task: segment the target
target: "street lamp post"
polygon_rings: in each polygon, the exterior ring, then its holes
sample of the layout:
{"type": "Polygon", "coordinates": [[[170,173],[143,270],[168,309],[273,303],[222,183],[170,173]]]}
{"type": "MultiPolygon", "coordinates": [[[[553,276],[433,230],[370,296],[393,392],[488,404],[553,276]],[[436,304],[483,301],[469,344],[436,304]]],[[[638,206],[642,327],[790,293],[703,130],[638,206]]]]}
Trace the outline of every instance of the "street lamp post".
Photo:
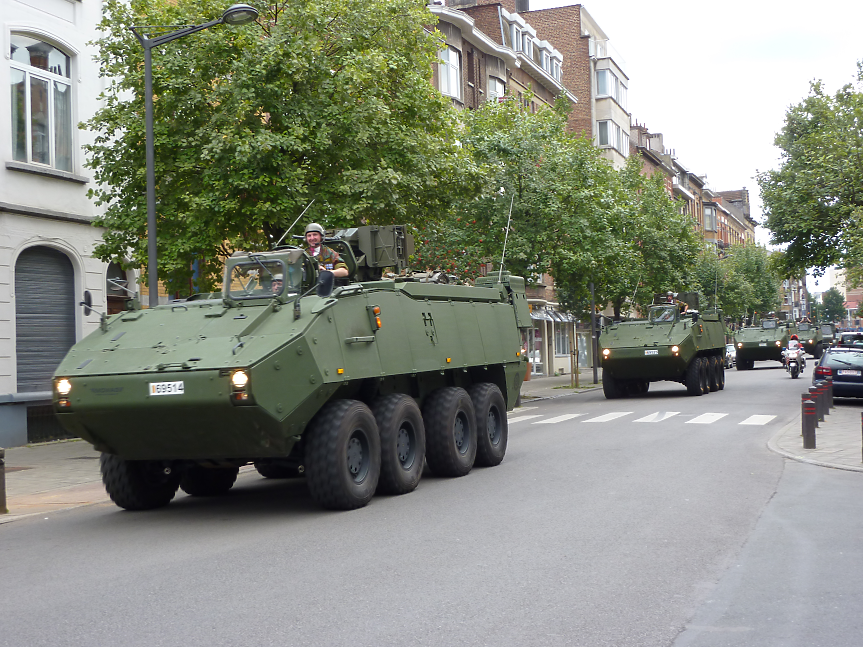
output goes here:
{"type": "Polygon", "coordinates": [[[182,26],[132,26],[131,30],[144,48],[145,68],[145,111],[146,133],[146,188],[147,210],[149,298],[149,308],[158,306],[158,272],[156,231],[154,148],[152,82],[152,49],[172,41],[222,23],[237,26],[247,24],[256,20],[258,16],[258,10],[246,4],[233,4],[219,18],[200,25],[182,26]],[[173,31],[165,32],[168,28],[173,31]]]}

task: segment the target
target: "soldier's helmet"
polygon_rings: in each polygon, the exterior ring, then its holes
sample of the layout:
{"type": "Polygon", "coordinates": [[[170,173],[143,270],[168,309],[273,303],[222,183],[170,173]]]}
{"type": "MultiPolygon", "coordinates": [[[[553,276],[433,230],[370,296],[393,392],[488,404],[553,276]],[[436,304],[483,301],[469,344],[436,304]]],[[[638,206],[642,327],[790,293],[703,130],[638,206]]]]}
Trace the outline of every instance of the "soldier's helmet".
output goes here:
{"type": "Polygon", "coordinates": [[[316,232],[320,233],[323,238],[324,234],[324,229],[320,224],[316,223],[310,223],[305,227],[304,235],[310,232],[316,232]]]}

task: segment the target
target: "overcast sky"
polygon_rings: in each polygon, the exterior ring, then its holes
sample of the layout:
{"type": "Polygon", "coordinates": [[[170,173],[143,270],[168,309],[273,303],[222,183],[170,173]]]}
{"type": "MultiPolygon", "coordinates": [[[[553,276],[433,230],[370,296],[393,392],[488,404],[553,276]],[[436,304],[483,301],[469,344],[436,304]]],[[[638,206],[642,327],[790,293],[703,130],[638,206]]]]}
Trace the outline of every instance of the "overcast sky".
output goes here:
{"type": "MultiPolygon", "coordinates": [[[[829,0],[818,3],[789,0],[735,0],[691,2],[628,0],[586,0],[583,5],[607,35],[622,59],[621,66],[629,77],[628,101],[633,123],[645,124],[651,133],[663,133],[666,148],[673,149],[680,162],[694,173],[705,175],[712,190],[749,189],[754,218],[761,220],[761,202],[755,172],[778,167],[778,154],[772,140],[781,128],[787,108],[808,96],[810,80],[822,80],[830,94],[856,79],[856,62],[863,58],[863,3],[829,0]]],[[[531,10],[575,4],[559,0],[530,0],[531,10]]],[[[757,240],[766,244],[770,234],[760,229],[757,240]]]]}

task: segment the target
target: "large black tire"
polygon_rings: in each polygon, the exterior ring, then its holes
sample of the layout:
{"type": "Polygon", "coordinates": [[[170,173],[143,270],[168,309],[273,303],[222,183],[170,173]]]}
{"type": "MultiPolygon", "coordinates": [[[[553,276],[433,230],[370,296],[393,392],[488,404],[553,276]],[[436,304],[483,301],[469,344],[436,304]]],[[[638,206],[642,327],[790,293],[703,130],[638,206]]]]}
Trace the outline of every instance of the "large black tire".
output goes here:
{"type": "Polygon", "coordinates": [[[609,371],[603,369],[602,374],[603,393],[607,399],[616,399],[621,397],[626,393],[620,382],[613,377],[609,371]]]}
{"type": "Polygon", "coordinates": [[[709,369],[710,365],[709,358],[707,357],[701,357],[701,372],[702,394],[710,394],[710,373],[709,369]]]}
{"type": "Polygon", "coordinates": [[[725,364],[720,360],[717,364],[718,370],[718,378],[719,390],[723,390],[725,386],[725,364]]]}
{"type": "Polygon", "coordinates": [[[430,469],[439,476],[459,477],[468,474],[473,466],[477,449],[477,439],[475,411],[470,396],[464,389],[456,387],[445,387],[435,391],[427,397],[423,407],[423,415],[426,433],[426,460],[430,469]]]}
{"type": "Polygon", "coordinates": [[[181,474],[165,464],[155,461],[128,461],[112,454],[102,453],[100,460],[102,479],[107,492],[116,505],[127,510],[142,510],[153,509],[165,506],[173,499],[179,486],[181,474]]]}
{"type": "Polygon", "coordinates": [[[707,367],[708,377],[708,382],[709,392],[715,392],[720,390],[720,378],[719,374],[721,369],[721,358],[717,356],[710,356],[705,358],[705,363],[707,367]]]}
{"type": "Polygon", "coordinates": [[[381,448],[378,428],[373,414],[364,403],[354,400],[335,400],[325,405],[313,419],[307,428],[306,467],[307,482],[312,498],[321,506],[329,509],[348,510],[365,506],[374,495],[379,480],[381,463],[381,448]]]}
{"type": "Polygon", "coordinates": [[[468,389],[475,411],[477,435],[477,450],[475,464],[481,466],[488,467],[495,466],[501,463],[505,455],[508,441],[508,429],[505,400],[499,388],[494,383],[480,383],[472,386],[468,389]]]}
{"type": "Polygon", "coordinates": [[[425,429],[421,412],[415,400],[409,396],[401,394],[392,394],[380,398],[374,403],[372,410],[380,433],[381,453],[381,473],[376,492],[386,494],[403,494],[413,491],[419,483],[423,468],[425,453],[425,429]]]}
{"type": "Polygon", "coordinates": [[[262,477],[270,479],[279,479],[296,478],[302,475],[299,466],[284,465],[277,462],[256,462],[254,464],[255,468],[262,477]]]}
{"type": "Polygon", "coordinates": [[[737,358],[736,368],[739,372],[740,371],[746,370],[746,364],[747,364],[746,360],[738,359],[737,358]]]}
{"type": "Polygon", "coordinates": [[[180,488],[190,496],[215,496],[227,493],[233,486],[237,478],[239,467],[225,468],[209,468],[196,465],[192,465],[186,469],[180,482],[180,488]]]}
{"type": "Polygon", "coordinates": [[[702,386],[702,365],[700,357],[694,357],[691,361],[686,370],[685,377],[685,385],[689,395],[698,396],[703,395],[702,386]]]}

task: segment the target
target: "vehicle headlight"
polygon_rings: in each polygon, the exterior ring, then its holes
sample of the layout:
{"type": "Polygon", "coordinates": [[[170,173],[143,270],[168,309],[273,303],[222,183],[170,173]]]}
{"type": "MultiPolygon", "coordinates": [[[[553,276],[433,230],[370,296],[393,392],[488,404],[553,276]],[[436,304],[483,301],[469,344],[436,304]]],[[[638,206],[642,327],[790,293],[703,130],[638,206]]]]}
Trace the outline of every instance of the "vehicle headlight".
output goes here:
{"type": "Polygon", "coordinates": [[[606,348],[602,350],[602,353],[603,357],[608,357],[610,354],[610,349],[606,348]]]}
{"type": "Polygon", "coordinates": [[[671,347],[671,352],[675,354],[677,354],[679,351],[679,347],[675,345],[671,347]]]}
{"type": "Polygon", "coordinates": [[[234,388],[240,390],[245,388],[249,380],[249,378],[246,372],[242,370],[239,370],[234,372],[231,376],[231,382],[234,388]]]}
{"type": "Polygon", "coordinates": [[[70,381],[66,378],[60,378],[55,382],[55,387],[59,395],[64,396],[68,396],[71,390],[72,386],[70,381]]]}
{"type": "Polygon", "coordinates": [[[811,339],[806,343],[811,344],[813,343],[813,340],[811,339]]]}
{"type": "Polygon", "coordinates": [[[738,349],[743,347],[743,343],[741,342],[737,344],[738,349]]]}
{"type": "Polygon", "coordinates": [[[781,341],[777,340],[775,343],[776,346],[779,347],[781,346],[781,341]]]}

